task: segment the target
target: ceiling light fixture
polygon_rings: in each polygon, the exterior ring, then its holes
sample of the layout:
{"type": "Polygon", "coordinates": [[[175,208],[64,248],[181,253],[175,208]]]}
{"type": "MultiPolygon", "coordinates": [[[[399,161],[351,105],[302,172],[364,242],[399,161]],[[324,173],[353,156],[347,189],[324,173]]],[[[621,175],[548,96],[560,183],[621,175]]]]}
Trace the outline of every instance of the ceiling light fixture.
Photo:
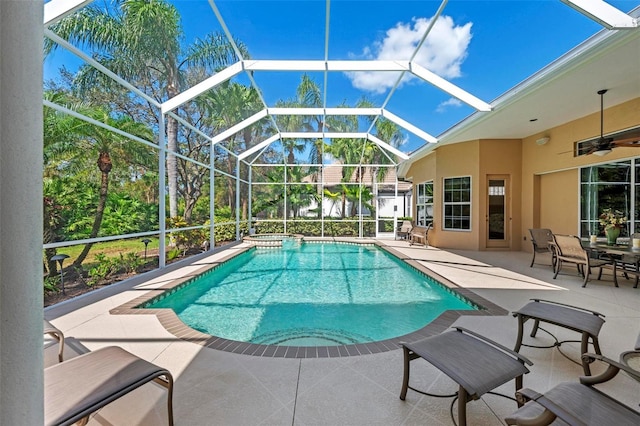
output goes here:
{"type": "Polygon", "coordinates": [[[593,152],[594,155],[602,157],[612,152],[612,149],[610,148],[604,148],[593,152]]]}

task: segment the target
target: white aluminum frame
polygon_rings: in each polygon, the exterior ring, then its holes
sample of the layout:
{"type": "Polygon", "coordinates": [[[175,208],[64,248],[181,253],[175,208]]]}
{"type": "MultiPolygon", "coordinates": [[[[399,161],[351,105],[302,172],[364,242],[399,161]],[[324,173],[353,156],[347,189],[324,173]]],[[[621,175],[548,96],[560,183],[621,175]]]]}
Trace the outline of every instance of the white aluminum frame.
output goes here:
{"type": "MultiPolygon", "coordinates": [[[[45,10],[43,23],[45,36],[158,109],[159,113],[159,140],[157,145],[109,127],[69,110],[46,101],[47,105],[151,146],[159,150],[159,232],[144,235],[158,234],[160,238],[160,267],[165,267],[164,243],[167,233],[175,230],[166,230],[165,215],[166,156],[168,152],[164,127],[166,117],[171,116],[181,125],[187,127],[211,143],[211,157],[208,165],[177,153],[172,153],[182,159],[209,169],[213,183],[216,173],[236,180],[236,204],[239,204],[239,188],[242,183],[248,183],[250,199],[252,185],[261,183],[253,182],[252,171],[253,166],[269,166],[257,162],[261,155],[271,144],[288,138],[311,139],[353,138],[355,144],[367,140],[375,144],[391,162],[379,167],[394,167],[409,156],[374,134],[375,123],[381,116],[431,144],[437,143],[437,138],[389,111],[386,107],[405,74],[409,73],[455,97],[481,112],[492,111],[490,105],[417,64],[414,59],[436,20],[441,14],[449,0],[443,0],[409,60],[368,61],[364,60],[329,60],[330,0],[326,0],[324,60],[267,60],[243,58],[214,0],[207,0],[238,58],[238,61],[170,99],[160,103],[93,59],[91,55],[87,54],[60,37],[49,27],[93,1],[91,0],[52,0],[44,5],[45,10]],[[257,91],[264,108],[217,135],[209,135],[194,127],[178,115],[177,110],[183,105],[243,73],[257,91]],[[375,108],[338,108],[327,106],[328,72],[397,72],[400,76],[381,107],[375,108]],[[322,72],[324,76],[322,108],[283,108],[269,106],[265,101],[261,91],[252,74],[260,71],[322,72]],[[321,115],[324,123],[327,116],[374,116],[374,121],[366,132],[329,132],[324,125],[320,132],[281,132],[274,118],[279,115],[321,115]],[[270,119],[276,134],[239,153],[232,152],[224,146],[225,140],[264,118],[270,119]],[[214,168],[215,147],[222,149],[235,158],[236,170],[235,175],[214,168]],[[248,182],[239,177],[241,163],[249,168],[248,182]]],[[[210,231],[214,229],[214,184],[210,188],[210,231]]],[[[142,233],[121,236],[105,237],[109,239],[139,237],[142,233]]],[[[321,178],[319,183],[324,189],[324,168],[327,164],[320,165],[321,178]]],[[[239,238],[239,215],[236,219],[236,238],[239,238]]],[[[211,231],[210,248],[214,248],[214,233],[211,231]]],[[[283,186],[295,184],[289,182],[285,172],[283,186]]],[[[324,236],[324,213],[321,214],[322,230],[324,236]]],[[[361,237],[363,223],[361,215],[359,220],[361,237]]],[[[396,194],[398,185],[396,177],[395,188],[396,194]]]]}

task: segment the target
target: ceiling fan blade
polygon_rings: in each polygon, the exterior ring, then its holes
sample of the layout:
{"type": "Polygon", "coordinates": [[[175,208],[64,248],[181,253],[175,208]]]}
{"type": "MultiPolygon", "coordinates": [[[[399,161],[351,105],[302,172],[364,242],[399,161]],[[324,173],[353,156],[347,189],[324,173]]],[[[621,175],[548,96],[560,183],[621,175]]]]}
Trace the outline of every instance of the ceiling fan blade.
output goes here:
{"type": "Polygon", "coordinates": [[[623,139],[615,140],[614,139],[613,144],[617,147],[625,146],[630,147],[640,147],[640,136],[636,136],[636,137],[627,138],[623,139]]]}

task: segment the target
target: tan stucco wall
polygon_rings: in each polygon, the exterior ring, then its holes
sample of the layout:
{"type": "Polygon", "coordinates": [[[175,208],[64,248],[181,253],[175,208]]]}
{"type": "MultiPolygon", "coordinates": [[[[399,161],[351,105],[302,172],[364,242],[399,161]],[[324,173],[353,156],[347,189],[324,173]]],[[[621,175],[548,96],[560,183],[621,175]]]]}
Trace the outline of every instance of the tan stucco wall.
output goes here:
{"type": "Polygon", "coordinates": [[[440,147],[436,150],[436,162],[437,178],[434,182],[434,220],[436,232],[433,244],[438,247],[478,250],[478,237],[480,230],[480,212],[479,208],[480,188],[478,176],[480,152],[480,141],[473,141],[459,144],[447,145],[440,147]],[[471,176],[471,194],[472,200],[471,231],[444,231],[442,219],[443,207],[442,203],[443,185],[444,178],[462,177],[471,176]]]}
{"type": "MultiPolygon", "coordinates": [[[[617,148],[603,158],[592,155],[573,157],[574,142],[599,136],[600,131],[600,114],[599,112],[522,139],[522,188],[521,231],[528,241],[522,246],[525,251],[531,251],[528,228],[550,228],[554,233],[579,234],[578,216],[579,212],[579,168],[587,165],[610,162],[640,156],[640,148],[617,148]],[[541,147],[534,142],[544,136],[550,137],[550,141],[541,147]]],[[[604,134],[635,127],[640,125],[640,98],[604,110],[604,134]]]]}
{"type": "MultiPolygon", "coordinates": [[[[481,140],[479,176],[480,186],[479,212],[481,219],[486,219],[487,205],[487,177],[495,175],[502,175],[509,178],[510,186],[507,191],[510,219],[506,222],[508,238],[507,245],[504,249],[520,250],[522,237],[521,232],[521,167],[522,145],[520,140],[481,140]]],[[[487,224],[486,220],[481,220],[481,226],[478,243],[479,249],[486,248],[487,224]]]]}
{"type": "MultiPolygon", "coordinates": [[[[433,245],[444,248],[483,250],[486,244],[486,175],[508,175],[511,180],[511,250],[531,250],[528,228],[551,228],[555,233],[577,234],[579,230],[578,220],[579,208],[579,168],[587,165],[612,162],[618,160],[640,156],[640,148],[617,148],[605,157],[589,156],[573,157],[574,142],[599,136],[600,130],[600,112],[590,115],[527,137],[522,140],[479,140],[440,146],[425,157],[413,163],[407,173],[415,184],[430,180],[434,180],[434,216],[435,228],[429,239],[433,245]],[[442,184],[444,177],[472,176],[472,227],[470,231],[442,231],[442,184]],[[551,138],[547,144],[540,146],[534,141],[545,136],[551,138]]],[[[604,113],[604,134],[640,126],[640,98],[606,109],[604,113]]]]}
{"type": "Polygon", "coordinates": [[[579,203],[579,173],[578,169],[569,170],[542,175],[540,179],[540,221],[543,228],[550,228],[554,233],[561,234],[577,235],[579,231],[578,219],[579,203]]]}

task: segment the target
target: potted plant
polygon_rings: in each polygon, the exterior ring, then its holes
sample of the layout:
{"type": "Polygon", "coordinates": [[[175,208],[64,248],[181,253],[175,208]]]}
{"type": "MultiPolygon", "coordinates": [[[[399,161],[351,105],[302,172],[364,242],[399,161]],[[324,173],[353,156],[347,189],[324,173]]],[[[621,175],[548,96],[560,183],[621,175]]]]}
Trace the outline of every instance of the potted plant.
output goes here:
{"type": "Polygon", "coordinates": [[[627,219],[622,212],[608,208],[609,209],[604,209],[599,217],[599,222],[604,228],[605,234],[607,238],[607,245],[615,245],[623,225],[626,223],[627,219]]]}

